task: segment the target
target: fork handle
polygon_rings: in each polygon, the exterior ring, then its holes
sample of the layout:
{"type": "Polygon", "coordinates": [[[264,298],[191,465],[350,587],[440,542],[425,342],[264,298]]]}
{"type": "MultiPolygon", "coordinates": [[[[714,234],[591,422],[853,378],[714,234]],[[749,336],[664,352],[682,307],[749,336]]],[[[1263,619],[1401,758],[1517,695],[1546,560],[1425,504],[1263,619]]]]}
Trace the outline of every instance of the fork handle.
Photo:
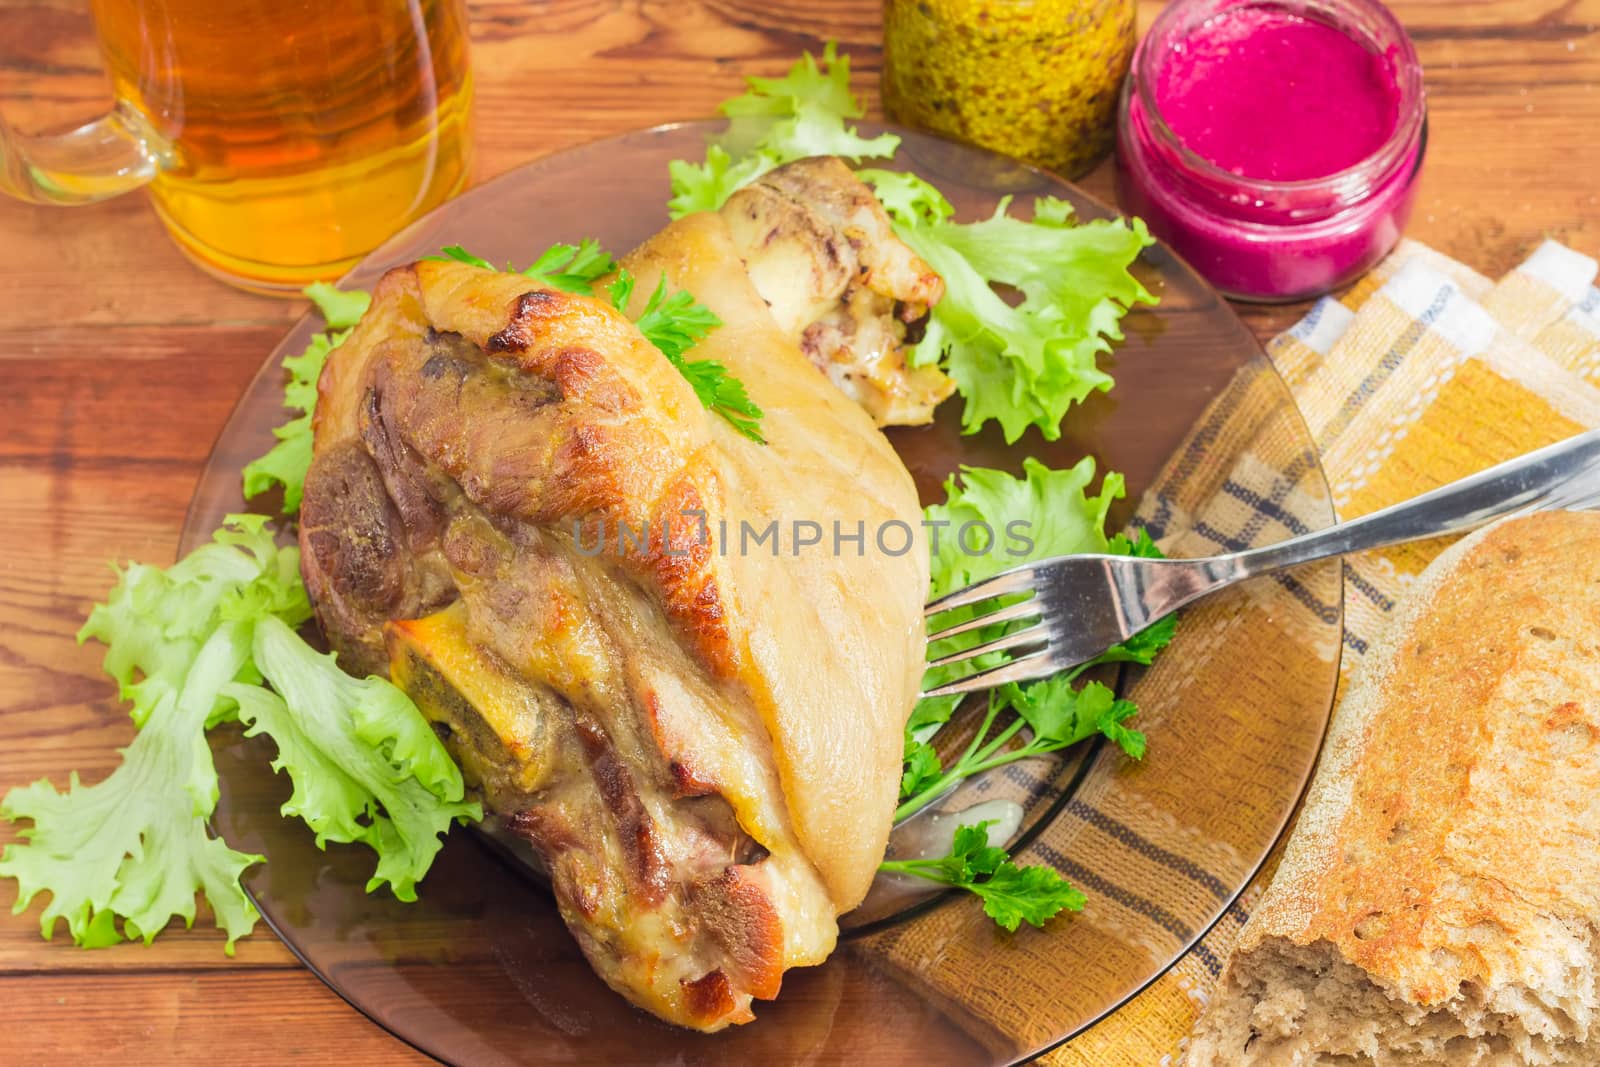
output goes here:
{"type": "Polygon", "coordinates": [[[1296,565],[1388,545],[1466,531],[1518,510],[1578,504],[1584,495],[1573,491],[1573,479],[1600,474],[1600,431],[1589,431],[1459,480],[1409,500],[1362,517],[1260,548],[1214,557],[1213,577],[1229,582],[1296,565]]]}

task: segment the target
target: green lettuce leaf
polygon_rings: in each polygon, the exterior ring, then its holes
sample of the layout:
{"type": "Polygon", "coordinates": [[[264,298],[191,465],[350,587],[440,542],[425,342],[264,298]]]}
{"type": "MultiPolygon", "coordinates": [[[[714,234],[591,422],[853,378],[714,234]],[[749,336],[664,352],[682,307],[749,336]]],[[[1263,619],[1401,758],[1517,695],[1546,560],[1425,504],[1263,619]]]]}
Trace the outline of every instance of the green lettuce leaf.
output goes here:
{"type": "MultiPolygon", "coordinates": [[[[1105,552],[1109,543],[1103,528],[1111,505],[1125,494],[1125,481],[1120,473],[1106,473],[1097,492],[1089,491],[1097,470],[1094,457],[1086,457],[1071,468],[1053,469],[1031,457],[1025,459],[1021,478],[996,469],[966,467],[946,482],[946,502],[925,509],[925,523],[938,533],[938,544],[930,559],[930,600],[1020,564],[1062,554],[1105,552]],[[975,554],[964,549],[958,532],[970,522],[995,531],[994,550],[975,554]],[[1008,527],[1016,536],[1007,538],[1008,527]]],[[[982,532],[975,529],[968,543],[976,543],[982,532]]]]}
{"type": "Polygon", "coordinates": [[[290,515],[297,513],[302,499],[304,482],[312,457],[313,433],[312,421],[317,395],[317,382],[328,357],[348,336],[350,331],[346,329],[336,333],[323,333],[313,336],[306,349],[297,355],[285,357],[283,367],[289,376],[284,388],[284,408],[301,413],[272,430],[277,442],[268,452],[245,465],[242,472],[244,495],[248,500],[278,485],[283,487],[283,513],[290,515]]]}
{"type": "Polygon", "coordinates": [[[360,290],[343,291],[325,282],[316,282],[302,289],[303,294],[309,298],[317,308],[329,330],[343,330],[354,326],[370,306],[370,293],[360,290]]]}
{"type": "MultiPolygon", "coordinates": [[[[118,682],[121,698],[130,701],[134,723],[143,726],[155,706],[181,690],[202,646],[224,620],[247,620],[270,613],[295,626],[311,617],[311,609],[299,573],[297,549],[277,547],[265,516],[230,515],[208,543],[165,570],[138,563],[129,564],[102,604],[95,605],[77,636],[80,643],[93,638],[106,646],[103,669],[118,682]]],[[[213,723],[224,717],[231,708],[219,700],[207,717],[213,723]]],[[[259,680],[247,659],[240,672],[242,681],[259,680]]]]}
{"type": "MultiPolygon", "coordinates": [[[[1105,552],[1156,557],[1163,555],[1145,531],[1108,538],[1104,529],[1111,505],[1126,492],[1122,475],[1108,472],[1094,491],[1095,462],[1088,457],[1072,467],[1056,471],[1031,458],[1025,461],[1021,478],[990,469],[965,468],[946,483],[947,503],[926,508],[924,521],[930,532],[930,600],[1020,564],[1059,555],[1105,552]]],[[[965,749],[944,766],[933,740],[961,703],[961,696],[920,699],[907,722],[898,819],[930,804],[963,779],[1015,761],[1058,751],[1100,733],[1110,739],[1131,759],[1144,757],[1145,735],[1126,724],[1138,709],[1098,682],[1078,683],[1082,673],[1099,664],[1126,662],[1148,665],[1175,634],[1176,620],[1168,618],[1090,661],[1044,679],[999,687],[988,692],[987,708],[965,749]]],[[[1024,622],[995,624],[929,643],[930,660],[999,638],[1024,622]]],[[[925,689],[1007,661],[1010,653],[996,652],[925,672],[925,689]]],[[[937,614],[929,625],[935,632],[1024,599],[1014,595],[937,614]]]]}
{"type": "Polygon", "coordinates": [[[0,860],[0,875],[18,880],[17,913],[24,911],[39,892],[51,895],[41,914],[41,934],[49,940],[58,920],[65,920],[76,945],[101,948],[127,937],[150,941],[176,916],[193,925],[197,891],[205,893],[231,956],[234,942],[252,930],[257,914],[238,882],[243,871],[263,857],[237,852],[207,833],[205,822],[214,810],[218,794],[216,774],[204,730],[219,689],[242,671],[248,660],[251,625],[244,621],[229,621],[216,628],[197,651],[178,691],[163,693],[147,711],[146,723],[123,753],[123,762],[104,781],[85,787],[73,773],[67,793],[59,793],[46,779],[9,792],[0,804],[0,818],[33,821],[19,832],[25,841],[8,846],[0,860]]]}
{"type": "Polygon", "coordinates": [[[289,378],[284,389],[284,408],[300,413],[272,431],[277,441],[268,452],[243,466],[242,489],[245,499],[251,499],[277,486],[283,487],[283,513],[289,515],[297,514],[303,495],[304,481],[312,459],[312,417],[316,400],[318,379],[330,353],[342,343],[371,300],[368,293],[356,291],[343,293],[323,285],[327,293],[315,292],[319,283],[305,289],[321,310],[330,329],[344,323],[340,332],[315,334],[305,350],[282,361],[289,378]]]}
{"type": "Polygon", "coordinates": [[[747,78],[749,91],[722,104],[721,112],[732,120],[722,144],[711,145],[702,164],[674,160],[669,166],[673,195],[668,205],[672,217],[718,209],[734,191],[772,169],[795,159],[830,154],[852,160],[892,157],[900,138],[888,133],[872,138],[861,136],[846,120],[863,118],[866,109],[850,90],[850,57],[838,55],[835,41],[827,42],[820,62],[808,52],[782,78],[747,78]]]}
{"type": "Polygon", "coordinates": [[[1009,215],[1009,197],[989,219],[967,224],[951,222],[952,208],[939,191],[915,175],[869,169],[859,175],[871,183],[894,223],[896,233],[943,278],[946,290],[910,360],[917,365],[941,363],[964,399],[963,430],[973,434],[991,420],[999,422],[1009,444],[1034,425],[1047,440],[1058,439],[1065,412],[1093,392],[1109,390],[1113,381],[1096,363],[1122,335],[1119,320],[1134,304],[1155,302],[1155,297],[1128,271],[1142,249],[1154,242],[1141,220],[1100,220],[1074,225],[1070,204],[1054,198],[1038,198],[1030,222],[1009,215]],[[1010,286],[1023,298],[1013,305],[993,287],[1010,286]]]}
{"type": "Polygon", "coordinates": [[[260,858],[236,852],[207,834],[205,824],[217,801],[216,773],[205,737],[206,727],[233,716],[234,703],[220,694],[226,685],[259,681],[251,652],[254,627],[264,617],[286,627],[308,619],[310,610],[298,572],[298,550],[276,547],[264,516],[229,516],[212,541],[165,571],[134,563],[121,573],[105,603],[94,607],[78,638],[95,638],[106,645],[105,668],[117,682],[140,728],[118,768],[104,781],[86,787],[73,774],[68,791],[60,794],[46,779],[10,792],[0,804],[0,817],[34,822],[0,858],[0,875],[19,880],[18,912],[42,891],[51,894],[40,920],[46,938],[63,918],[77,944],[96,947],[127,937],[153,938],[175,915],[193,923],[196,891],[206,893],[229,945],[250,930],[256,915],[238,884],[239,873],[260,858]]]}
{"type": "Polygon", "coordinates": [[[669,201],[669,216],[675,218],[697,212],[718,210],[733,192],[777,166],[773,156],[758,153],[743,156],[736,161],[722,145],[713,144],[708,147],[705,162],[697,164],[682,160],[669,161],[668,167],[673,195],[669,201]]]}
{"type": "Polygon", "coordinates": [[[277,766],[290,772],[296,791],[283,813],[305,819],[319,840],[364,841],[379,854],[370,890],[387,882],[399,899],[410,900],[438,849],[438,835],[456,818],[480,818],[478,806],[463,802],[463,781],[425,719],[406,696],[384,680],[352,680],[293,631],[310,613],[294,547],[278,547],[263,516],[233,515],[207,544],[165,570],[132,563],[79,635],[106,644],[105,668],[118,682],[139,730],[117,769],[103,781],[84,786],[74,773],[64,794],[45,780],[9,792],[0,804],[0,819],[32,821],[0,857],[0,876],[18,879],[18,913],[43,892],[49,896],[40,918],[46,939],[63,919],[77,944],[94,948],[128,938],[153,939],[175,916],[193,924],[197,893],[205,893],[232,953],[233,941],[249,932],[257,916],[238,881],[243,871],[262,857],[237,852],[205,830],[218,798],[217,777],[205,733],[210,726],[238,717],[279,744],[277,766]]]}
{"type": "Polygon", "coordinates": [[[279,748],[273,767],[290,775],[294,789],[281,814],[302,818],[313,831],[320,848],[328,841],[365,843],[378,854],[377,868],[367,887],[369,893],[387,882],[398,900],[415,900],[415,884],[427,872],[452,821],[482,819],[480,805],[463,801],[464,784],[459,771],[418,709],[403,692],[382,678],[354,679],[339,669],[332,654],[319,655],[282,622],[268,617],[255,627],[253,659],[272,689],[243,685],[226,686],[222,692],[236,702],[248,736],[266,733],[279,748]]]}
{"type": "MultiPolygon", "coordinates": [[[[926,508],[924,520],[931,536],[929,601],[1017,565],[1055,555],[1106,551],[1109,545],[1103,528],[1111,504],[1125,494],[1124,479],[1114,471],[1105,475],[1097,492],[1089,491],[1097,470],[1093,457],[1086,457],[1070,469],[1055,470],[1030,457],[1025,460],[1021,479],[999,470],[966,467],[946,482],[946,503],[926,508]],[[991,551],[975,554],[962,548],[960,531],[970,523],[994,531],[991,551]]],[[[919,700],[908,724],[909,743],[927,741],[951,715],[961,699],[960,695],[919,700]]],[[[1003,636],[1006,626],[1002,624],[930,644],[929,660],[1003,636]]],[[[994,609],[989,604],[959,608],[939,615],[930,626],[931,630],[952,626],[994,609]]],[[[923,685],[927,689],[970,672],[973,668],[955,665],[926,672],[923,685]]],[[[994,666],[1005,659],[1001,652],[974,661],[978,667],[994,666]]],[[[978,543],[982,530],[975,528],[968,544],[978,543]]]]}

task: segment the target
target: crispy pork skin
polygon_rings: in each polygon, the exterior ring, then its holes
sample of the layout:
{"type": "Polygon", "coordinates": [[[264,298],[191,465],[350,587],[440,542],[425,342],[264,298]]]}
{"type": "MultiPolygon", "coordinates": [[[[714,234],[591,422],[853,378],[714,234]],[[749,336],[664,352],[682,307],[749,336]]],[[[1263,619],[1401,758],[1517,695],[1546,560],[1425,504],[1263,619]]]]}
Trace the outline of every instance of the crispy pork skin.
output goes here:
{"type": "Polygon", "coordinates": [[[765,445],[745,438],[703,407],[682,375],[609,303],[535,286],[525,277],[429,260],[389,272],[376,289],[371,309],[324,369],[300,530],[303,571],[321,623],[347,670],[388,672],[431,718],[490,808],[542,855],[563,916],[600,976],[635,1003],[671,1022],[708,1031],[752,1019],[751,999],[775,997],[785,968],[820,962],[834,947],[837,915],[862,899],[886,845],[898,778],[902,730],[922,673],[927,555],[913,482],[868,415],[817,372],[752,283],[726,221],[710,213],[681,219],[627,258],[640,303],[663,275],[710,307],[723,322],[690,356],[721,361],[763,409],[765,445]]]}

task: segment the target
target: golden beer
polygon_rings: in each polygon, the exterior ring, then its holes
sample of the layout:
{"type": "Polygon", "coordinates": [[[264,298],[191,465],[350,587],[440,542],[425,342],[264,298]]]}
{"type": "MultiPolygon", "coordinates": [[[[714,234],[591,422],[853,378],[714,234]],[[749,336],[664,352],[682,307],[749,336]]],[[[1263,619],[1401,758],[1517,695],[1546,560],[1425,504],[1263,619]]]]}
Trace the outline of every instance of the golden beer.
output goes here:
{"type": "Polygon", "coordinates": [[[94,17],[119,104],[146,126],[156,170],[150,189],[154,204],[180,246],[201,265],[236,282],[259,288],[283,289],[338,276],[394,232],[458,191],[467,180],[471,156],[471,94],[464,0],[92,0],[94,17]]]}

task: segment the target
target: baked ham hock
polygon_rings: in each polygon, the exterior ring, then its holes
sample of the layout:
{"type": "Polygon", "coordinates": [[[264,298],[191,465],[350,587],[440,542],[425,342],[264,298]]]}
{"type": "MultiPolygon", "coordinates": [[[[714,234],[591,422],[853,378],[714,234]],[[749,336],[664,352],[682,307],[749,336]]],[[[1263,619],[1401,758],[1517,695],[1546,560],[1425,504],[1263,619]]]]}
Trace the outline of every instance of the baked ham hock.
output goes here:
{"type": "MultiPolygon", "coordinates": [[[[873,232],[851,213],[882,211],[842,165],[823,159],[781,173],[724,212],[683,217],[626,258],[640,305],[662,276],[706,305],[723,321],[688,357],[721,361],[763,411],[764,444],[748,439],[701,404],[686,379],[607,301],[545,288],[520,275],[428,260],[390,271],[377,286],[370,309],[322,373],[300,531],[304,575],[322,628],[346,671],[387,673],[431,719],[489,808],[536,850],[548,870],[560,912],[600,977],[639,1006],[678,1025],[709,1031],[752,1019],[751,1000],[775,997],[786,968],[820,963],[835,946],[838,915],[863,899],[886,846],[899,777],[903,727],[922,677],[927,556],[912,479],[873,422],[894,406],[885,400],[906,323],[939,297],[939,280],[882,225],[873,232]],[[868,405],[851,401],[817,357],[836,365],[860,359],[876,368],[868,405]],[[853,334],[872,338],[874,353],[850,354],[853,334]],[[818,180],[814,212],[795,179],[818,180]],[[762,269],[765,250],[787,257],[784,269],[762,269]]],[[[904,394],[941,387],[921,374],[904,394]]]]}

